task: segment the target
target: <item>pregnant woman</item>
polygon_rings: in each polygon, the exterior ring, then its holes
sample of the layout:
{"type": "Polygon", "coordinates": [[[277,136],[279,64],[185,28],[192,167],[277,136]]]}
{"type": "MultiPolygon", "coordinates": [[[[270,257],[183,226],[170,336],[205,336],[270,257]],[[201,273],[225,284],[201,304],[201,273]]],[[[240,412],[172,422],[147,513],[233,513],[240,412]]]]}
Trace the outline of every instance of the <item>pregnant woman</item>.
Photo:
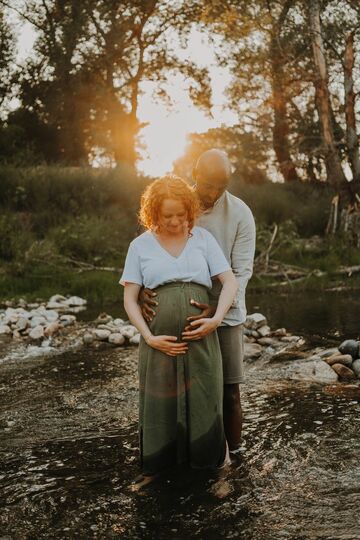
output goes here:
{"type": "Polygon", "coordinates": [[[237,293],[238,284],[226,259],[215,239],[207,230],[193,225],[198,211],[197,198],[188,184],[177,176],[167,176],[151,183],[141,197],[140,220],[147,230],[130,243],[120,284],[124,285],[124,305],[129,318],[141,334],[139,350],[139,438],[142,474],[151,476],[170,466],[185,463],[194,468],[210,468],[221,466],[225,461],[226,447],[222,417],[223,385],[221,353],[216,331],[237,293]],[[212,279],[218,279],[223,285],[214,317],[204,319],[204,338],[197,341],[183,342],[181,336],[188,316],[198,314],[198,309],[190,304],[190,298],[202,303],[209,303],[208,292],[212,285],[212,279]],[[138,301],[141,286],[156,290],[158,303],[157,314],[151,323],[144,321],[138,301]]]}

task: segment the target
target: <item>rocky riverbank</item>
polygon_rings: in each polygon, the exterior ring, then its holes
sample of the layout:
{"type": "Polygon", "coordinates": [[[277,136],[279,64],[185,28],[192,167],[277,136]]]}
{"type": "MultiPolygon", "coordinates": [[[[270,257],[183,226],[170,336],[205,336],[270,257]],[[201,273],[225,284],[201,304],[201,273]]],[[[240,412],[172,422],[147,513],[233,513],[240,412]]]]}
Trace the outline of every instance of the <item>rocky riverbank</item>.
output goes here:
{"type": "MultiPolygon", "coordinates": [[[[48,301],[40,301],[33,303],[27,303],[23,300],[4,302],[0,311],[0,332],[3,352],[9,356],[22,356],[55,354],[69,350],[91,347],[91,348],[137,346],[140,340],[140,335],[135,327],[121,318],[114,318],[106,313],[102,313],[91,322],[78,321],[76,315],[79,311],[86,309],[87,300],[76,296],[53,295],[48,301]]],[[[265,317],[260,312],[248,315],[244,328],[245,361],[250,369],[269,367],[277,373],[280,378],[309,381],[321,383],[333,383],[339,381],[360,381],[360,342],[355,340],[347,340],[330,349],[318,347],[312,349],[302,336],[293,335],[284,328],[271,329],[265,317]]]]}

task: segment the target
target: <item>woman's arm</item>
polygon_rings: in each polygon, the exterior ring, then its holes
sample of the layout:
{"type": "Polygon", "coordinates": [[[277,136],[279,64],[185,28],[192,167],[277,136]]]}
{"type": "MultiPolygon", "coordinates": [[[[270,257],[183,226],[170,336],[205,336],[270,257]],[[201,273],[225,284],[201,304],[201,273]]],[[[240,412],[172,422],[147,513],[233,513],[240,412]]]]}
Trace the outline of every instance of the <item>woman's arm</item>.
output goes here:
{"type": "Polygon", "coordinates": [[[177,341],[177,337],[164,335],[158,336],[153,335],[143,317],[138,301],[139,292],[141,287],[135,283],[125,282],[124,299],[124,307],[131,322],[138,330],[148,345],[170,356],[175,356],[186,353],[188,346],[186,343],[174,343],[177,341]]]}
{"type": "Polygon", "coordinates": [[[216,311],[213,317],[199,319],[190,323],[196,329],[184,331],[182,334],[183,340],[199,340],[215,330],[221,323],[227,312],[231,306],[238,289],[238,283],[231,269],[216,276],[222,284],[222,289],[220,294],[216,311]]]}

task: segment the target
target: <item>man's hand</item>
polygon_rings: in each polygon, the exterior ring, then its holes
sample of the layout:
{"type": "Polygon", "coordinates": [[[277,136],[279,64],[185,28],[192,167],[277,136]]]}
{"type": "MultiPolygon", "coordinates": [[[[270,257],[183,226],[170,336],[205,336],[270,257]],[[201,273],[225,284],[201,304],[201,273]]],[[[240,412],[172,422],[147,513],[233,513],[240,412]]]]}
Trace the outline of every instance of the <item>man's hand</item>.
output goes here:
{"type": "Polygon", "coordinates": [[[186,353],[188,349],[188,344],[183,342],[175,343],[177,341],[177,337],[175,336],[162,335],[156,336],[150,335],[146,340],[147,344],[152,347],[170,356],[176,356],[181,355],[186,353]]]}
{"type": "Polygon", "coordinates": [[[157,306],[158,302],[153,298],[156,297],[156,293],[151,290],[152,289],[142,288],[140,291],[138,300],[141,311],[144,318],[147,322],[151,322],[156,315],[156,313],[151,306],[157,306]]]}
{"type": "Polygon", "coordinates": [[[203,339],[207,335],[214,331],[221,324],[221,320],[216,319],[213,317],[209,318],[205,318],[199,319],[189,324],[192,330],[185,330],[182,334],[182,338],[186,341],[193,341],[203,339]]]}
{"type": "MultiPolygon", "coordinates": [[[[200,319],[212,317],[215,313],[216,309],[216,307],[205,303],[201,303],[194,301],[196,300],[191,299],[190,301],[191,305],[192,305],[200,309],[201,311],[202,312],[197,315],[195,315],[187,317],[187,321],[190,323],[195,321],[199,321],[200,319]]],[[[185,326],[185,331],[192,330],[193,330],[196,325],[192,325],[188,324],[189,325],[185,326]]]]}

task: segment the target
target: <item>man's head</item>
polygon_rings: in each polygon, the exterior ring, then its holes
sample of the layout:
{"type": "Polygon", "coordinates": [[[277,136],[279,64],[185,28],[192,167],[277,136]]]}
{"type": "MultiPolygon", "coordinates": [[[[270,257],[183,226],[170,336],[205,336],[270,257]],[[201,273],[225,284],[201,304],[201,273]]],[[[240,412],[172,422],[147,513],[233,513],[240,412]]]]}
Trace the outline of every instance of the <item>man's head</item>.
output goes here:
{"type": "Polygon", "coordinates": [[[216,201],[224,192],[227,188],[230,180],[231,172],[231,164],[226,152],[218,149],[212,149],[201,154],[193,170],[193,178],[196,183],[196,191],[199,197],[202,207],[206,209],[212,207],[216,201]]]}

